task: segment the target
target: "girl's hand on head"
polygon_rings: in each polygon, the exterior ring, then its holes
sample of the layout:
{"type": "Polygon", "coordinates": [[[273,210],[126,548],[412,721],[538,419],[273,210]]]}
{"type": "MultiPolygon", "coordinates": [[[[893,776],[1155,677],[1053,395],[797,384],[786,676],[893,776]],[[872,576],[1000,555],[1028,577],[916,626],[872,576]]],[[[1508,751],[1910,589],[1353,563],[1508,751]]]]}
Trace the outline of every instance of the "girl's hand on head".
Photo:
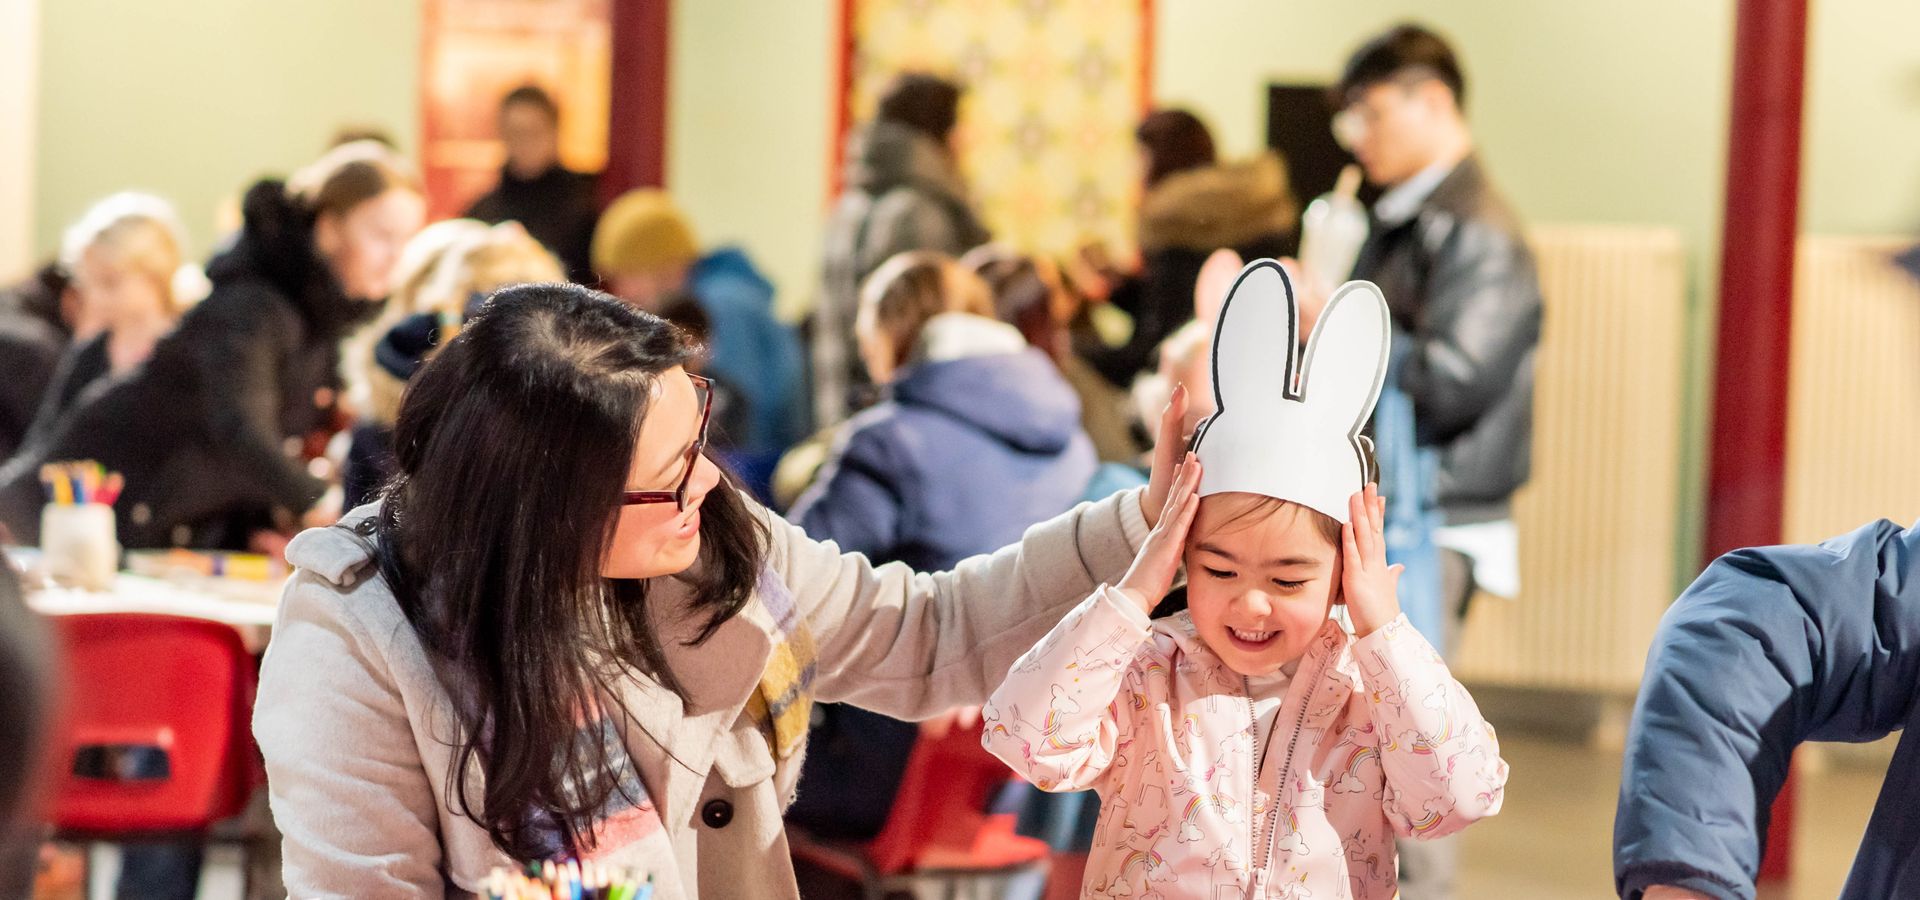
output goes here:
{"type": "Polygon", "coordinates": [[[1383,532],[1384,500],[1379,497],[1376,485],[1370,483],[1350,498],[1350,522],[1342,527],[1342,598],[1347,607],[1357,636],[1364,637],[1397,618],[1401,612],[1397,597],[1397,583],[1403,566],[1387,566],[1383,532]]]}
{"type": "Polygon", "coordinates": [[[1188,399],[1184,384],[1176,384],[1158,424],[1149,484],[1142,498],[1142,512],[1149,527],[1157,526],[1160,515],[1167,505],[1170,490],[1184,458],[1189,455],[1187,446],[1190,436],[1183,433],[1182,424],[1187,411],[1188,399]]]}
{"type": "Polygon", "coordinates": [[[1152,609],[1169,591],[1181,565],[1186,537],[1197,511],[1201,464],[1193,454],[1187,453],[1177,470],[1164,505],[1138,556],[1118,586],[1119,590],[1139,605],[1143,612],[1150,615],[1152,609]]]}

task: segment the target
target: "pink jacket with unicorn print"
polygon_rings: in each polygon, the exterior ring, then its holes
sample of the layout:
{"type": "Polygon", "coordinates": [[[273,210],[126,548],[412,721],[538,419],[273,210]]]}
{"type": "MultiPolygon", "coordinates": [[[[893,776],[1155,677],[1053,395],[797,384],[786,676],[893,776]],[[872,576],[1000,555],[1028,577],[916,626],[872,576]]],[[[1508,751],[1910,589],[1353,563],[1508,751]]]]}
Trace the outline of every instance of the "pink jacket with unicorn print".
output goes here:
{"type": "Polygon", "coordinates": [[[1289,684],[1265,748],[1255,746],[1257,731],[1244,677],[1228,669],[1198,638],[1186,613],[1149,623],[1123,595],[1103,586],[1015,664],[984,710],[984,746],[1044,791],[1098,790],[1102,803],[1082,897],[1391,898],[1397,893],[1394,835],[1422,838],[1449,834],[1499,810],[1507,772],[1493,729],[1430,645],[1403,617],[1357,641],[1332,620],[1318,634],[1289,684]]]}

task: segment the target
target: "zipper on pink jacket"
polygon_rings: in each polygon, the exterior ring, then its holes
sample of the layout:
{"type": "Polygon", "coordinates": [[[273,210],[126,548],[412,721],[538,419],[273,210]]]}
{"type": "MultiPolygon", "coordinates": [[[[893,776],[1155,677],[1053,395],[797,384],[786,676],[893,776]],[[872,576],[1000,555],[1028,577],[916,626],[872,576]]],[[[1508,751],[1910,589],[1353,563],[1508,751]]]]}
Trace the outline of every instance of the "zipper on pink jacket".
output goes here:
{"type": "MultiPolygon", "coordinates": [[[[1311,693],[1323,674],[1330,653],[1316,668],[1289,736],[1287,750],[1273,796],[1264,815],[1257,818],[1250,816],[1250,840],[1257,849],[1258,859],[1251,870],[1256,891],[1262,886],[1273,843],[1273,825],[1278,813],[1285,780],[1297,747],[1297,741],[1310,705],[1311,693]]],[[[1261,747],[1257,756],[1248,808],[1252,810],[1272,734],[1267,743],[1261,747]]],[[[1243,689],[1255,735],[1258,731],[1257,715],[1251,695],[1250,683],[1243,674],[1243,689]]]]}

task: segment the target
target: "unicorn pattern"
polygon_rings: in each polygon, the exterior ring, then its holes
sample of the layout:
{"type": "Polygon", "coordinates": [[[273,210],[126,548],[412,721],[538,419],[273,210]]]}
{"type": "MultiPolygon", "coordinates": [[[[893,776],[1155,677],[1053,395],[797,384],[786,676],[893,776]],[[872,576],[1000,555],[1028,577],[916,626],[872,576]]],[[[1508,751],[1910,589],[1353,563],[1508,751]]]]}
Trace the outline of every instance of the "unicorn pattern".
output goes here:
{"type": "Polygon", "coordinates": [[[1393,839],[1450,834],[1499,809],[1507,773],[1493,730],[1404,617],[1357,642],[1332,622],[1301,661],[1296,677],[1310,682],[1283,699],[1265,768],[1257,785],[1244,698],[1207,704],[1224,690],[1242,694],[1244,686],[1192,632],[1185,613],[1146,626],[1103,588],[1060,624],[1061,639],[1042,643],[1018,663],[991,701],[982,743],[1017,772],[1047,790],[1096,789],[1103,804],[1084,884],[1090,896],[1143,898],[1151,895],[1387,899],[1397,894],[1393,839]],[[1038,722],[1018,711],[1045,708],[1038,722]],[[1301,723],[1317,714],[1324,719],[1314,728],[1301,723]]]}

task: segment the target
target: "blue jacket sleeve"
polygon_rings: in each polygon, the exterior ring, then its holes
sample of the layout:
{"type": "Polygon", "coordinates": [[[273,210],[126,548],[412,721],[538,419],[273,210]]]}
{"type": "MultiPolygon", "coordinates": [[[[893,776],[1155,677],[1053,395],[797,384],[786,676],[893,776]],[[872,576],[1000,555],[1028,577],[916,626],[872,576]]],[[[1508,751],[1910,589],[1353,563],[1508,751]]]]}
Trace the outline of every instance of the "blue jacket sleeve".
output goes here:
{"type": "Polygon", "coordinates": [[[880,428],[854,426],[846,442],[830,457],[814,485],[796,501],[788,517],[812,539],[835,542],[842,551],[861,553],[874,560],[890,560],[899,544],[903,502],[898,478],[903,468],[890,451],[890,443],[880,428]]]}
{"type": "Polygon", "coordinates": [[[1655,635],[1629,731],[1614,834],[1616,888],[1623,898],[1636,898],[1649,886],[1668,883],[1722,898],[1752,898],[1772,800],[1784,781],[1793,749],[1804,740],[1873,740],[1901,727],[1913,708],[1920,679],[1920,533],[1883,520],[1816,546],[1789,546],[1738,550],[1717,560],[1671,607],[1655,635]]]}

